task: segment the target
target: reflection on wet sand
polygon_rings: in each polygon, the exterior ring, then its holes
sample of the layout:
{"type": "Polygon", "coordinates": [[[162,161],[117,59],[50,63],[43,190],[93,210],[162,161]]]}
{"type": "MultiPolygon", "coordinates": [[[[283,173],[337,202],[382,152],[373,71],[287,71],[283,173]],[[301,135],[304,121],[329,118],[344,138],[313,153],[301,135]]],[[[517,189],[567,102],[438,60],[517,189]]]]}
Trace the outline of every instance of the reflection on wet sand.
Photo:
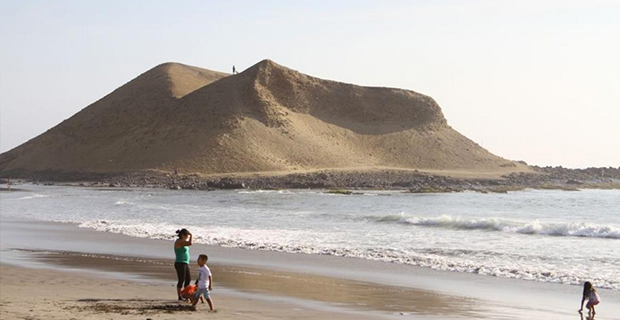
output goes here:
{"type": "MultiPolygon", "coordinates": [[[[323,302],[349,307],[394,313],[472,317],[479,318],[483,317],[474,299],[442,294],[429,291],[395,286],[379,285],[367,282],[346,280],[328,277],[247,267],[211,264],[210,267],[214,275],[214,285],[246,292],[265,293],[273,295],[323,302]]],[[[59,267],[122,273],[134,277],[175,281],[176,277],[171,261],[121,256],[52,251],[24,251],[37,261],[59,267]]],[[[193,274],[197,267],[191,265],[193,274]]]]}

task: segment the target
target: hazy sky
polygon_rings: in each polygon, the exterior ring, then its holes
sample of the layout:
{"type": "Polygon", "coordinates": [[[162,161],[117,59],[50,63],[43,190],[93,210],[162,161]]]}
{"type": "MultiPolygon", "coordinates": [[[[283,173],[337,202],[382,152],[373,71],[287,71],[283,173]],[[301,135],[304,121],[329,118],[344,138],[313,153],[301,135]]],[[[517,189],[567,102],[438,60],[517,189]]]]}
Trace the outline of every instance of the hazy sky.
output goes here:
{"type": "Polygon", "coordinates": [[[570,167],[603,166],[620,166],[620,1],[357,1],[150,1],[0,1],[0,151],[4,152],[42,133],[157,64],[172,61],[228,72],[234,63],[241,70],[265,58],[313,76],[363,85],[406,88],[432,96],[441,106],[451,126],[499,156],[541,165],[562,165],[570,167]]]}

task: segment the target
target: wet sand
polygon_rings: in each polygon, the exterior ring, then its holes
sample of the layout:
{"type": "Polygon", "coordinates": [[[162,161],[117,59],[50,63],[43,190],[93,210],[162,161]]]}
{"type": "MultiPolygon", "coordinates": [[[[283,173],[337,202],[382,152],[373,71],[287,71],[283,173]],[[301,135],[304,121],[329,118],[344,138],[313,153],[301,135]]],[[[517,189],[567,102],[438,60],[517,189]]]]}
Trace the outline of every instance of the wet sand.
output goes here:
{"type": "MultiPolygon", "coordinates": [[[[257,295],[267,295],[273,297],[286,297],[301,301],[319,302],[348,310],[376,314],[374,316],[411,314],[426,315],[440,315],[467,318],[478,315],[476,300],[455,296],[450,296],[429,291],[403,287],[381,285],[369,282],[355,281],[315,275],[246,267],[210,264],[210,268],[214,275],[214,287],[228,289],[228,295],[235,296],[229,291],[251,293],[257,295]]],[[[23,264],[34,263],[30,267],[52,268],[56,271],[73,271],[79,274],[89,274],[98,277],[119,278],[138,283],[160,284],[169,288],[177,281],[169,260],[71,252],[28,250],[11,250],[12,262],[23,261],[23,264]]],[[[167,297],[174,296],[173,290],[168,290],[167,297]]],[[[214,290],[215,297],[220,290],[214,290]]],[[[192,266],[194,270],[198,267],[192,266]]]]}
{"type": "MultiPolygon", "coordinates": [[[[540,283],[437,271],[393,264],[336,257],[267,252],[196,245],[191,249],[194,255],[203,252],[210,254],[215,281],[214,297],[220,298],[218,318],[237,310],[248,310],[245,304],[260,305],[277,311],[264,317],[287,318],[312,318],[309,312],[284,312],[299,308],[330,314],[329,318],[364,317],[376,318],[391,317],[422,319],[581,319],[576,312],[580,287],[540,283]]],[[[110,307],[111,312],[128,313],[153,312],[144,305],[151,303],[151,292],[160,292],[158,305],[166,305],[166,301],[174,292],[175,276],[169,259],[171,242],[135,238],[83,229],[67,224],[2,219],[0,236],[2,269],[2,312],[17,312],[27,307],[12,303],[13,294],[5,294],[12,286],[36,292],[41,285],[36,279],[50,272],[67,275],[67,270],[79,277],[93,278],[100,286],[111,286],[120,280],[132,288],[149,287],[149,293],[128,291],[114,287],[101,296],[90,296],[94,300],[106,298],[108,294],[122,299],[122,307],[110,307]],[[23,265],[34,270],[26,273],[36,281],[18,281],[12,277],[6,277],[7,263],[23,265]],[[146,299],[150,302],[128,302],[124,299],[146,299]]],[[[620,319],[620,301],[618,292],[603,290],[603,302],[595,319],[620,319]]],[[[95,312],[76,296],[62,300],[85,310],[80,312],[95,312]]],[[[60,287],[74,293],[74,283],[67,281],[60,287]]],[[[158,310],[154,313],[185,312],[184,310],[158,310]]]]}
{"type": "Polygon", "coordinates": [[[174,287],[155,282],[131,281],[78,272],[74,270],[25,269],[0,263],[0,281],[2,285],[0,292],[0,319],[91,319],[95,320],[110,319],[206,319],[254,319],[258,320],[269,319],[327,319],[334,317],[341,319],[376,319],[377,316],[335,308],[324,308],[307,303],[303,303],[289,299],[257,299],[250,295],[219,293],[217,288],[212,294],[216,305],[216,313],[208,312],[207,304],[199,304],[195,312],[189,304],[170,299],[174,287]]]}

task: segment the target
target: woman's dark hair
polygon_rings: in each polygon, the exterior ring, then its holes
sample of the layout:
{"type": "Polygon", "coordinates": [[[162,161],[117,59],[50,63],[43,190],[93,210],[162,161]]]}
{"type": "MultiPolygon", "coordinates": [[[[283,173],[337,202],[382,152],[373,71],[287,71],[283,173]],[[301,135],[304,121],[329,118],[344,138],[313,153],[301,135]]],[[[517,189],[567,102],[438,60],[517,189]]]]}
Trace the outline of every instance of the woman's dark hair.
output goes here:
{"type": "Polygon", "coordinates": [[[591,289],[592,289],[592,284],[588,281],[587,281],[584,283],[583,296],[585,296],[589,294],[591,289]]]}
{"type": "Polygon", "coordinates": [[[189,235],[189,231],[188,230],[184,228],[185,229],[176,230],[176,233],[178,237],[183,237],[189,235]]]}

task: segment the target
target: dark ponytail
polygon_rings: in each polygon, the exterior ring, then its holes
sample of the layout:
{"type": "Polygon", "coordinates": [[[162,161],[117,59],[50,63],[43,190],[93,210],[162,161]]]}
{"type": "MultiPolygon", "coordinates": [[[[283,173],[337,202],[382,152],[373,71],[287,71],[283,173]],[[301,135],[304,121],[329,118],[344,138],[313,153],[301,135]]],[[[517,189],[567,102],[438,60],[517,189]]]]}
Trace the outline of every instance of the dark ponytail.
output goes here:
{"type": "Polygon", "coordinates": [[[189,231],[187,229],[183,228],[184,229],[176,230],[176,233],[179,238],[182,237],[189,235],[189,231]]]}
{"type": "Polygon", "coordinates": [[[587,280],[584,284],[583,295],[585,297],[590,294],[590,292],[592,288],[592,284],[588,281],[587,280]]]}

